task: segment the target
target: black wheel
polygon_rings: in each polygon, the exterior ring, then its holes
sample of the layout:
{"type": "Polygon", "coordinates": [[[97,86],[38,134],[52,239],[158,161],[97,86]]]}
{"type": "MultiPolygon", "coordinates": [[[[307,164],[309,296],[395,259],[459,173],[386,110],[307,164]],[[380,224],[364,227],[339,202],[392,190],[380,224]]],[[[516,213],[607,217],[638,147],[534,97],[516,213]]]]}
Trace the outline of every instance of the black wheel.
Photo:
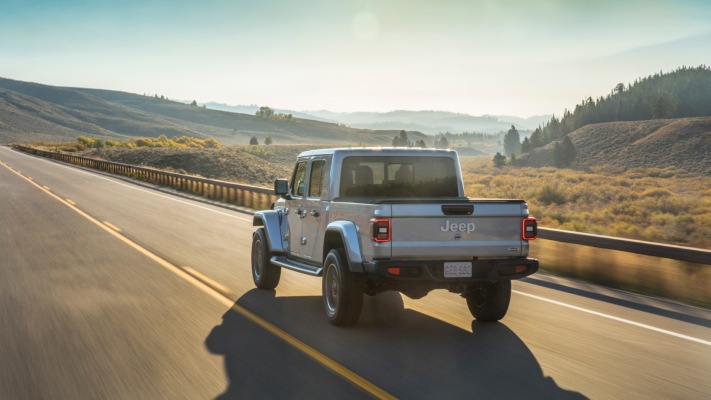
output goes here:
{"type": "Polygon", "coordinates": [[[503,318],[507,312],[511,296],[511,280],[502,280],[494,283],[490,283],[484,284],[470,291],[466,296],[467,304],[472,315],[479,321],[497,321],[503,318]]]}
{"type": "Polygon", "coordinates": [[[253,235],[253,239],[251,259],[252,267],[252,274],[254,282],[257,288],[262,289],[274,289],[279,283],[281,272],[281,268],[271,263],[267,244],[265,234],[264,228],[258,228],[253,235]]]}
{"type": "Polygon", "coordinates": [[[349,326],[355,324],[359,318],[363,302],[364,290],[364,276],[357,274],[352,274],[346,262],[346,258],[343,249],[338,248],[330,251],[327,256],[324,262],[324,269],[322,286],[323,302],[326,314],[331,324],[338,326],[349,326]]]}

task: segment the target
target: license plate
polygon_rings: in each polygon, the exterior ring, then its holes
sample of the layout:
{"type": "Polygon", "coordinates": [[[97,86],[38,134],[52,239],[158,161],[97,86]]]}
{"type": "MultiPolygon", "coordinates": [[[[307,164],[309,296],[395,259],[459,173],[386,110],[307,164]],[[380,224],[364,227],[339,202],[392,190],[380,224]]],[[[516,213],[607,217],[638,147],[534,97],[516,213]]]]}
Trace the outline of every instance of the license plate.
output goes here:
{"type": "Polygon", "coordinates": [[[472,277],[472,262],[444,262],[444,278],[459,278],[472,277]]]}

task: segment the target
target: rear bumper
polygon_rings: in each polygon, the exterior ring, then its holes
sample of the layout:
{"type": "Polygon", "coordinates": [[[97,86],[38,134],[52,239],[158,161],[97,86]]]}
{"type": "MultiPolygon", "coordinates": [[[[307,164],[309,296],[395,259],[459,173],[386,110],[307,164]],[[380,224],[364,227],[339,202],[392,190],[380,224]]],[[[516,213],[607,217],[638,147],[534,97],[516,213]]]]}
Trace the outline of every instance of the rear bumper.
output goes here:
{"type": "Polygon", "coordinates": [[[435,287],[447,287],[451,284],[461,284],[519,279],[530,275],[538,271],[539,265],[538,259],[525,258],[492,260],[472,260],[472,276],[464,278],[444,278],[444,261],[413,261],[379,260],[363,263],[364,271],[372,278],[379,280],[385,280],[394,282],[431,284],[435,287]],[[393,268],[399,268],[398,274],[391,273],[393,268]]]}

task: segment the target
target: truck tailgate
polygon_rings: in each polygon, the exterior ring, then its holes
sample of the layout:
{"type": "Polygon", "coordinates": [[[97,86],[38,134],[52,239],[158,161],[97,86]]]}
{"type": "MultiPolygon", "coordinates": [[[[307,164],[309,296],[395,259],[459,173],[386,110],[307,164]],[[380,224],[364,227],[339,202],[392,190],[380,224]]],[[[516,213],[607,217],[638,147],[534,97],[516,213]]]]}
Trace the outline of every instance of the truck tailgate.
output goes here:
{"type": "Polygon", "coordinates": [[[528,252],[528,244],[522,238],[522,218],[528,217],[527,204],[522,201],[478,201],[430,204],[392,204],[391,224],[392,246],[391,254],[393,258],[404,258],[470,259],[474,257],[517,257],[526,256],[528,252]]]}

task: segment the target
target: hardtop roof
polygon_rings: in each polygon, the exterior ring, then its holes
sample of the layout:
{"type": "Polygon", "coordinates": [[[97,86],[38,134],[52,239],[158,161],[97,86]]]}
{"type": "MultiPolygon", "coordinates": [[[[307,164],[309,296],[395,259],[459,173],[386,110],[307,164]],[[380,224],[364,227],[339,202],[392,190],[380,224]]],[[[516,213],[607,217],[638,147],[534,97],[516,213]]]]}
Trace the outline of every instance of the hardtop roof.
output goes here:
{"type": "Polygon", "coordinates": [[[392,156],[416,155],[421,156],[449,156],[447,157],[457,156],[456,151],[447,149],[419,148],[391,147],[355,147],[351,148],[332,148],[312,150],[306,151],[299,154],[297,158],[306,158],[321,155],[338,155],[343,157],[351,155],[355,155],[364,156],[369,155],[392,156]]]}

